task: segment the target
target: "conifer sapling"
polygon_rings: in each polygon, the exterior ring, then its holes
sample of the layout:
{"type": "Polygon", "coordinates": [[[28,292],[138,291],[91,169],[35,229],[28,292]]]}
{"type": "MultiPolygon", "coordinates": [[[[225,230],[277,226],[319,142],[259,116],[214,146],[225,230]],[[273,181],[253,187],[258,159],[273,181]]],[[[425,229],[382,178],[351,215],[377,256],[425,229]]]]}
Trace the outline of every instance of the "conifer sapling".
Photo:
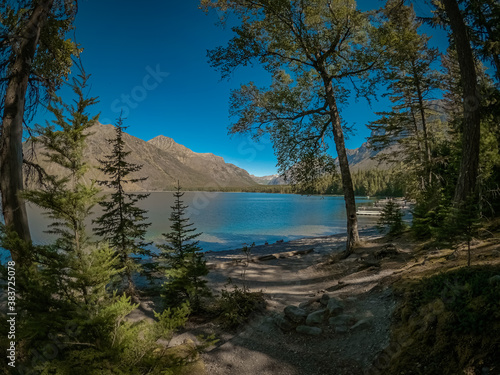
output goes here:
{"type": "Polygon", "coordinates": [[[196,230],[185,216],[186,207],[181,199],[184,194],[178,184],[174,194],[175,200],[169,220],[171,221],[171,232],[164,234],[167,243],[159,246],[166,261],[166,270],[165,272],[167,279],[163,286],[164,296],[166,300],[166,304],[170,306],[177,306],[183,301],[188,300],[195,311],[199,307],[200,301],[200,297],[209,294],[206,282],[202,277],[208,274],[208,269],[202,253],[200,253],[201,249],[198,245],[199,241],[194,240],[202,234],[196,232],[196,230]]]}

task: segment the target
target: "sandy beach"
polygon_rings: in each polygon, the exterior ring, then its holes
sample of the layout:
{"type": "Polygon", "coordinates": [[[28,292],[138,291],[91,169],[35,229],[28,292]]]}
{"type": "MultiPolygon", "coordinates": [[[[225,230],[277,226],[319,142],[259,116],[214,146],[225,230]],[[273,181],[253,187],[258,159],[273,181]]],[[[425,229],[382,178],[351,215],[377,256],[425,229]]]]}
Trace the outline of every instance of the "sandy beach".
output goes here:
{"type": "MultiPolygon", "coordinates": [[[[329,271],[324,272],[315,267],[333,254],[344,250],[346,237],[342,234],[328,236],[304,238],[287,242],[256,246],[251,249],[248,263],[246,262],[247,258],[242,249],[205,253],[207,264],[211,270],[208,278],[210,287],[214,290],[220,290],[230,277],[234,284],[241,286],[243,281],[243,272],[245,272],[245,282],[252,292],[262,291],[268,300],[268,309],[274,310],[284,307],[289,304],[298,303],[328,286],[334,278],[329,271]]],[[[373,229],[368,229],[360,233],[364,241],[373,241],[381,236],[373,229]]]]}

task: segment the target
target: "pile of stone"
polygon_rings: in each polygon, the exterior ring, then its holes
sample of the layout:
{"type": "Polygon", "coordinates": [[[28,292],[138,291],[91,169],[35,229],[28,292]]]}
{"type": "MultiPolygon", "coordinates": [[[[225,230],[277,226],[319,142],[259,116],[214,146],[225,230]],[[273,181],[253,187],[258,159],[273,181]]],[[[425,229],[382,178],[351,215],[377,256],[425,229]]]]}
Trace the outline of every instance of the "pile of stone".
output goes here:
{"type": "Polygon", "coordinates": [[[324,326],[332,327],[336,333],[345,333],[359,329],[367,328],[370,324],[369,319],[363,319],[359,320],[353,315],[344,313],[345,306],[343,301],[325,294],[318,300],[312,300],[302,303],[298,306],[291,305],[284,308],[284,313],[277,315],[274,319],[276,325],[283,331],[290,331],[295,330],[296,332],[308,335],[318,335],[322,334],[324,326]]]}

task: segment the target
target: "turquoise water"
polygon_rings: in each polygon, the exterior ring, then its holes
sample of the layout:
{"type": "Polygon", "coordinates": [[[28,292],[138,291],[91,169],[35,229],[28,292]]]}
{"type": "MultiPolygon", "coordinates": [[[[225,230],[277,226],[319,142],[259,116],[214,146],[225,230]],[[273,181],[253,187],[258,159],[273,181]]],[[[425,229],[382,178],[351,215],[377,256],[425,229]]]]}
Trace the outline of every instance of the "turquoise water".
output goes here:
{"type": "MultiPolygon", "coordinates": [[[[345,233],[346,223],[345,209],[343,197],[335,196],[304,196],[289,194],[241,193],[186,192],[183,198],[185,204],[189,206],[187,212],[198,231],[203,233],[199,238],[201,247],[205,250],[217,251],[241,247],[245,243],[249,245],[254,242],[257,246],[266,242],[272,243],[282,239],[286,241],[299,238],[345,233]]],[[[153,223],[149,228],[147,236],[148,241],[162,242],[162,233],[169,232],[169,218],[174,199],[171,192],[156,192],[140,203],[141,207],[148,210],[149,221],[153,223]]],[[[51,241],[50,235],[44,233],[48,221],[36,207],[29,207],[28,211],[34,243],[47,243],[51,241]]],[[[359,221],[360,228],[374,224],[377,219],[360,217],[359,221]]],[[[365,198],[357,198],[357,204],[369,203],[373,200],[365,198]]]]}

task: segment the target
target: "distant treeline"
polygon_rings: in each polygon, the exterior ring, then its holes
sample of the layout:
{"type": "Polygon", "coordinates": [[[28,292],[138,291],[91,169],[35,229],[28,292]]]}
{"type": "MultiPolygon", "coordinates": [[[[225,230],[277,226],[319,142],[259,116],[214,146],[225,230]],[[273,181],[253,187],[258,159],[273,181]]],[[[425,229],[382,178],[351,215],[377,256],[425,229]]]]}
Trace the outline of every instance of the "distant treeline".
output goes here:
{"type": "MultiPolygon", "coordinates": [[[[354,187],[354,194],[360,196],[380,196],[403,197],[405,190],[404,183],[395,171],[387,170],[374,169],[374,170],[352,172],[352,176],[354,187]]],[[[343,194],[340,176],[336,176],[331,184],[327,185],[325,194],[343,194]]],[[[323,194],[320,190],[319,194],[323,194]]]]}
{"type": "MultiPolygon", "coordinates": [[[[320,178],[304,187],[299,184],[295,186],[287,185],[261,185],[242,187],[208,187],[194,188],[189,190],[202,191],[233,192],[277,193],[278,194],[316,194],[341,195],[343,194],[340,176],[334,175],[329,175],[320,178]]],[[[364,196],[384,196],[399,197],[404,196],[405,189],[402,180],[395,171],[375,169],[367,171],[357,171],[352,173],[355,195],[364,196]]]]}
{"type": "Polygon", "coordinates": [[[292,188],[288,185],[256,185],[252,186],[239,187],[223,186],[208,186],[196,188],[189,188],[186,190],[195,191],[223,192],[245,192],[264,193],[268,193],[289,194],[293,193],[292,188]]]}

